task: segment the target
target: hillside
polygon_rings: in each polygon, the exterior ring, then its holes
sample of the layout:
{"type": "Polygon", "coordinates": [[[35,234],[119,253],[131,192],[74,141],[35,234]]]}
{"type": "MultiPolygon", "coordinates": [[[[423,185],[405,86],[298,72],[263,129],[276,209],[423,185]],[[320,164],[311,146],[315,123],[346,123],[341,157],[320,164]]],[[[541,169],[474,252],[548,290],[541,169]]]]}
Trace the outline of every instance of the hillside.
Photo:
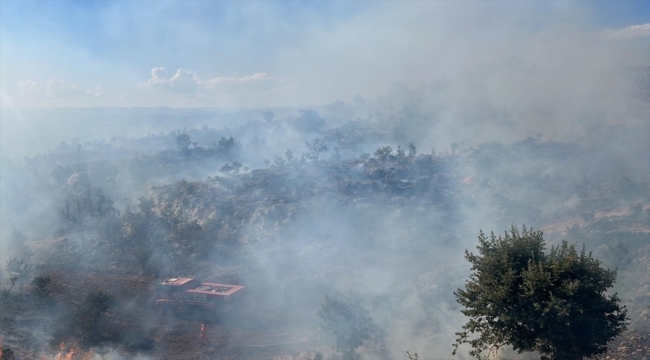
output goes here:
{"type": "MultiPolygon", "coordinates": [[[[324,331],[316,311],[326,295],[350,297],[369,312],[377,333],[358,350],[366,358],[400,358],[408,348],[433,359],[452,359],[449,345],[462,320],[452,294],[464,282],[469,270],[462,251],[473,248],[479,229],[501,231],[516,223],[543,229],[551,245],[562,239],[585,244],[607,268],[619,268],[616,290],[630,311],[630,330],[613,343],[609,359],[641,359],[648,354],[648,308],[650,304],[650,196],[650,182],[643,167],[637,168],[607,148],[590,148],[575,143],[528,138],[508,144],[493,142],[472,146],[454,142],[450,151],[422,153],[413,143],[393,148],[384,143],[370,154],[352,155],[389,135],[362,123],[352,122],[318,131],[302,148],[301,156],[285,149],[272,156],[272,146],[256,136],[243,140],[229,140],[223,131],[191,129],[190,134],[214,134],[215,147],[173,148],[180,131],[165,135],[167,147],[143,156],[126,149],[121,156],[89,159],[83,151],[61,149],[3,168],[4,206],[11,209],[16,220],[10,238],[13,253],[34,267],[13,289],[6,274],[0,328],[3,342],[23,358],[69,356],[102,358],[102,353],[125,358],[180,359],[222,358],[227,359],[312,359],[318,351],[333,358],[331,334],[324,331]],[[207,349],[198,345],[198,317],[160,317],[154,306],[156,282],[162,278],[181,275],[246,286],[244,296],[209,326],[209,336],[217,343],[207,349]],[[114,303],[93,329],[94,337],[74,330],[89,293],[102,289],[111,295],[114,303]],[[40,285],[31,281],[36,275],[50,279],[40,285]],[[619,163],[617,168],[593,165],[619,163]]],[[[290,128],[294,118],[260,129],[290,128]]],[[[232,130],[237,134],[245,134],[251,123],[232,130]]],[[[130,140],[132,144],[149,141],[152,136],[130,140]]]]}

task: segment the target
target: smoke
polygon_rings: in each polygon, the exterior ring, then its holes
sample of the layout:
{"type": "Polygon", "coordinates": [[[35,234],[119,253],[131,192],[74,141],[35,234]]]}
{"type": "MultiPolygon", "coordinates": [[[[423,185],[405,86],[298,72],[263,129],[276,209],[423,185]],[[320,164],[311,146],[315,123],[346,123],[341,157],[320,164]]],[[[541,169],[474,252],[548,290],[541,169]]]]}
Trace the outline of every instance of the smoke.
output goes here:
{"type": "MultiPolygon", "coordinates": [[[[378,336],[358,350],[366,358],[403,358],[406,350],[417,351],[424,358],[448,358],[455,335],[464,322],[453,294],[470,274],[463,250],[473,249],[479,229],[503,231],[515,223],[550,229],[547,236],[551,243],[568,234],[569,223],[585,227],[574,232],[595,247],[606,243],[607,230],[629,241],[636,252],[649,228],[644,222],[650,174],[649,52],[640,42],[647,39],[646,24],[618,30],[599,31],[582,2],[538,3],[377,2],[331,22],[306,11],[304,19],[272,26],[284,16],[278,6],[251,2],[229,10],[233,18],[245,17],[260,24],[235,40],[257,43],[263,31],[277,45],[269,57],[244,61],[250,66],[238,75],[212,73],[199,63],[179,65],[174,76],[157,66],[124,89],[119,86],[83,87],[75,80],[49,82],[50,100],[90,97],[111,106],[118,93],[128,91],[134,104],[177,105],[182,108],[123,108],[37,109],[7,108],[3,83],[0,186],[0,264],[14,256],[30,258],[40,275],[53,276],[56,293],[70,297],[41,317],[51,319],[38,326],[17,307],[7,307],[17,327],[39,334],[29,343],[44,349],[57,331],[55,322],[71,316],[73,305],[98,283],[119,297],[120,304],[108,318],[134,324],[127,337],[115,338],[92,351],[95,359],[131,358],[128,339],[156,339],[142,360],[176,346],[193,349],[196,320],[182,317],[172,321],[171,342],[161,341],[151,288],[159,277],[182,275],[246,285],[243,297],[220,316],[215,332],[221,353],[241,355],[262,346],[270,355],[328,349],[331,339],[317,313],[326,295],[349,297],[370,314],[378,336]],[[81,225],[65,219],[65,205],[75,203],[90,204],[81,225]],[[98,214],[92,204],[99,188],[112,201],[98,214]],[[238,150],[219,153],[218,141],[233,136],[238,150]],[[187,134],[192,145],[177,149],[176,136],[187,134]],[[635,204],[635,221],[616,215],[635,204]],[[206,108],[224,105],[230,107],[250,106],[255,109],[206,108]],[[295,34],[288,42],[276,40],[285,33],[295,34]],[[370,343],[383,343],[384,352],[373,349],[370,343]],[[375,150],[390,145],[390,155],[375,150]],[[247,85],[265,83],[251,91],[247,85]]],[[[41,81],[21,79],[22,97],[41,89],[41,81]]],[[[187,38],[208,39],[206,28],[182,27],[187,38]]],[[[155,18],[178,5],[166,4],[145,17],[154,29],[155,18]]],[[[197,57],[208,52],[190,41],[183,44],[197,57]]],[[[117,7],[104,14],[108,19],[119,18],[124,9],[117,7]]],[[[151,31],[136,27],[136,38],[151,31]]],[[[13,334],[11,346],[18,346],[20,335],[13,334]]],[[[124,29],[117,26],[110,31],[116,36],[124,29]]],[[[178,39],[167,31],[175,49],[178,39]]],[[[186,23],[182,15],[174,23],[186,23]]]]}

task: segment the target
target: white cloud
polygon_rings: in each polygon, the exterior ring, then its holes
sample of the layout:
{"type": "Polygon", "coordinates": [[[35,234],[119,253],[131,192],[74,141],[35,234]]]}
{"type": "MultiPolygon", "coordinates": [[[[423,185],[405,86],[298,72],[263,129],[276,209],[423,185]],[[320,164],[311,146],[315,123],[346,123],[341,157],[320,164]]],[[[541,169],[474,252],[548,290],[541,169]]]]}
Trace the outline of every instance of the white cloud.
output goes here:
{"type": "MultiPolygon", "coordinates": [[[[23,104],[87,106],[91,104],[154,106],[300,106],[330,103],[338,99],[352,99],[357,93],[369,98],[385,94],[395,81],[416,87],[444,76],[452,79],[487,63],[499,63],[512,55],[525,59],[526,65],[542,68],[608,68],[614,66],[648,66],[650,50],[647,45],[650,24],[607,30],[593,23],[585,2],[477,2],[426,1],[400,2],[388,1],[360,7],[351,13],[331,18],[314,11],[288,17],[284,7],[265,2],[245,3],[227,7],[227,22],[222,26],[195,16],[201,12],[200,6],[181,17],[173,17],[186,4],[129,2],[115,4],[106,19],[107,41],[123,44],[116,48],[136,55],[126,58],[118,53],[90,61],[79,48],[65,48],[64,56],[70,57],[63,69],[53,62],[45,67],[29,69],[27,65],[41,62],[3,55],[2,79],[7,84],[33,78],[40,81],[40,86],[28,81],[4,90],[23,104]],[[101,92],[103,96],[48,97],[45,89],[49,78],[43,76],[56,73],[73,84],[52,83],[51,94],[101,92]],[[72,84],[90,85],[101,82],[103,89],[87,89],[72,84]],[[188,53],[193,57],[192,66],[182,67],[188,53]],[[169,69],[144,64],[180,64],[169,69]],[[133,69],[145,70],[134,78],[133,69]],[[131,93],[128,101],[119,93],[131,93]]],[[[43,47],[20,45],[26,59],[33,50],[45,54],[43,47]]],[[[339,5],[347,8],[347,1],[339,5]]]]}
{"type": "Polygon", "coordinates": [[[55,77],[52,77],[45,86],[46,95],[51,98],[68,97],[88,96],[95,97],[102,96],[101,88],[99,85],[94,88],[87,88],[80,85],[70,84],[63,80],[59,79],[55,77]]]}
{"type": "Polygon", "coordinates": [[[136,85],[142,88],[156,88],[165,89],[174,92],[189,94],[194,94],[199,92],[224,91],[232,86],[249,84],[274,83],[284,82],[284,79],[271,77],[266,73],[256,73],[241,77],[217,77],[205,80],[202,80],[198,74],[194,71],[181,69],[179,68],[175,74],[168,78],[166,69],[163,67],[156,67],[151,70],[151,76],[146,83],[137,83],[136,85]]]}
{"type": "Polygon", "coordinates": [[[193,93],[197,92],[202,83],[198,75],[193,71],[187,71],[179,68],[175,75],[170,78],[168,82],[172,90],[183,93],[193,93]]]}
{"type": "Polygon", "coordinates": [[[172,77],[168,78],[167,75],[167,70],[163,67],[156,67],[151,70],[151,76],[146,83],[137,83],[138,86],[146,88],[157,88],[164,89],[175,92],[186,93],[194,93],[198,91],[201,81],[196,72],[179,69],[177,71],[172,77]]]}
{"type": "Polygon", "coordinates": [[[164,67],[156,67],[158,68],[153,68],[151,71],[151,78],[143,85],[151,86],[153,87],[166,84],[169,81],[166,79],[166,75],[167,71],[164,67]]]}
{"type": "Polygon", "coordinates": [[[645,24],[637,25],[633,25],[622,29],[616,30],[607,30],[605,35],[607,38],[626,39],[635,38],[650,37],[650,22],[645,24]]]}

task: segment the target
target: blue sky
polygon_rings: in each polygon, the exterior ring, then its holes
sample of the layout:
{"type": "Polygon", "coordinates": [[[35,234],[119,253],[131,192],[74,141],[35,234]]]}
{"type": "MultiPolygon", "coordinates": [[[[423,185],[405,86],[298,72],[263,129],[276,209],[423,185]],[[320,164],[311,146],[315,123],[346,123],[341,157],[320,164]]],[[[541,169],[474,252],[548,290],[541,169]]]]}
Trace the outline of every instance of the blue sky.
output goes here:
{"type": "Polygon", "coordinates": [[[614,1],[597,0],[585,2],[593,14],[594,20],[598,26],[606,28],[624,28],[630,25],[650,23],[650,1],[646,0],[620,1],[614,1]]]}
{"type": "Polygon", "coordinates": [[[594,39],[607,38],[587,52],[571,54],[576,62],[595,57],[594,51],[606,51],[607,59],[616,54],[616,64],[648,65],[647,46],[650,42],[650,1],[626,1],[534,2],[514,1],[481,3],[441,1],[329,2],[324,1],[240,2],[210,1],[35,1],[1,0],[0,5],[0,85],[2,89],[2,107],[77,106],[290,106],[328,103],[337,99],[348,101],[356,94],[375,96],[382,94],[395,82],[417,85],[447,73],[474,66],[477,57],[489,62],[515,55],[531,60],[547,57],[549,50],[540,58],[538,49],[570,49],[567,38],[583,45],[594,39]]]}

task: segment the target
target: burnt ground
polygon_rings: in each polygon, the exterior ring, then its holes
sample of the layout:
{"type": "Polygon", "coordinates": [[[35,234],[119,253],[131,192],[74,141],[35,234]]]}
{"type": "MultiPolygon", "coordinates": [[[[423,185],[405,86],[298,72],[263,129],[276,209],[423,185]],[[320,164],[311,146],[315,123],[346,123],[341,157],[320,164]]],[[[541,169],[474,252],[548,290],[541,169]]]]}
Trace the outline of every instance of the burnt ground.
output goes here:
{"type": "MultiPolygon", "coordinates": [[[[307,314],[279,312],[262,304],[254,308],[254,312],[241,312],[235,306],[208,326],[208,337],[212,344],[208,346],[201,346],[199,339],[200,320],[187,316],[173,316],[159,317],[153,304],[153,286],[157,280],[153,275],[126,275],[118,273],[76,270],[70,271],[61,266],[41,265],[37,271],[47,273],[52,279],[50,286],[51,298],[48,302],[35,296],[31,285],[25,285],[22,292],[16,290],[1,303],[0,332],[6,345],[14,349],[18,359],[93,359],[121,359],[110,354],[120,353],[122,358],[165,359],[302,359],[313,359],[317,351],[326,356],[333,354],[327,334],[311,327],[298,327],[293,319],[307,314]],[[76,345],[73,340],[57,341],[50,338],[66,313],[78,307],[86,292],[96,288],[105,289],[115,296],[116,305],[107,315],[108,321],[123,334],[128,334],[133,340],[124,338],[98,346],[76,345]],[[58,317],[52,313],[64,314],[58,317]]],[[[628,266],[622,269],[622,275],[640,285],[633,292],[624,294],[623,299],[630,313],[630,330],[610,343],[610,351],[595,358],[599,360],[650,360],[650,287],[650,246],[646,245],[631,253],[628,266]]],[[[625,225],[602,231],[598,218],[588,222],[577,219],[550,224],[547,234],[550,238],[560,237],[573,227],[580,226],[584,233],[604,234],[611,237],[626,231],[625,225]]],[[[601,220],[611,224],[628,215],[615,211],[599,215],[601,220]]],[[[375,353],[370,349],[361,348],[359,352],[372,360],[375,353]]],[[[454,359],[450,355],[446,357],[432,357],[420,353],[420,359],[454,359]]],[[[539,360],[529,355],[516,355],[510,359],[539,360]]],[[[242,303],[251,300],[244,297],[242,303]]]]}
{"type": "MultiPolygon", "coordinates": [[[[110,274],[71,272],[52,271],[52,297],[55,303],[44,304],[27,290],[22,294],[15,294],[2,303],[4,315],[0,321],[5,344],[10,344],[19,359],[53,358],[64,359],[75,349],[70,359],[88,358],[90,353],[100,356],[107,351],[105,345],[94,348],[63,341],[63,352],[55,342],[43,347],[40,343],[40,333],[26,331],[26,328],[40,322],[44,327],[55,327],[57,320],[48,316],[48,309],[67,307],[74,308],[81,300],[83,292],[99,285],[117,295],[117,308],[107,315],[111,321],[117,323],[122,332],[137,331],[143,332],[152,343],[150,349],[137,350],[138,343],[131,347],[125,346],[126,340],[113,345],[114,349],[128,357],[138,354],[154,359],[256,359],[297,358],[304,357],[317,351],[328,352],[328,348],[319,343],[316,329],[300,329],[284,320],[291,318],[292,314],[260,310],[265,316],[264,323],[269,323],[269,329],[260,330],[245,326],[243,322],[252,323],[246,314],[223,314],[223,318],[208,324],[207,333],[211,345],[200,345],[200,319],[191,315],[158,315],[152,302],[135,304],[125,301],[138,297],[152,301],[151,290],[155,280],[150,277],[139,277],[110,274]],[[156,319],[145,327],[141,327],[143,318],[156,319]],[[137,307],[134,312],[122,309],[120,305],[128,305],[137,307]]],[[[261,326],[259,319],[255,325],[261,326]]]]}
{"type": "Polygon", "coordinates": [[[280,327],[270,331],[259,331],[243,329],[236,326],[227,326],[216,324],[208,327],[207,334],[211,345],[201,345],[199,339],[199,326],[196,322],[182,321],[177,323],[167,331],[163,327],[157,340],[161,345],[153,356],[158,359],[272,359],[283,356],[295,357],[303,353],[317,348],[314,333],[298,332],[294,329],[287,330],[280,327]]]}
{"type": "MultiPolygon", "coordinates": [[[[110,347],[127,358],[141,356],[147,359],[231,359],[267,359],[271,360],[286,359],[312,359],[317,352],[327,355],[332,353],[323,334],[312,328],[299,328],[289,321],[291,317],[299,314],[282,313],[261,309],[255,314],[238,314],[231,316],[226,315],[221,319],[208,325],[207,334],[211,345],[200,345],[200,321],[187,315],[157,317],[153,304],[142,303],[136,312],[140,316],[127,316],[119,311],[113,311],[108,315],[111,320],[122,323],[122,331],[135,330],[145,332],[153,343],[152,348],[142,351],[124,346],[124,341],[110,347]],[[146,328],[141,327],[142,317],[157,319],[146,328]],[[248,316],[265,318],[257,319],[257,329],[245,324],[253,323],[248,316]],[[261,322],[268,327],[259,330],[261,322]]],[[[39,344],[41,332],[25,330],[37,324],[45,328],[56,325],[56,319],[52,320],[43,308],[59,307],[76,303],[83,290],[100,284],[118,294],[118,301],[137,297],[150,299],[150,292],[155,279],[148,277],[129,276],[110,274],[65,272],[61,270],[53,273],[52,295],[57,304],[43,304],[25,289],[24,293],[11,295],[3,304],[3,314],[0,324],[6,344],[10,343],[19,359],[114,359],[106,346],[92,348],[66,343],[62,348],[53,343],[45,347],[32,345],[39,344]]],[[[650,358],[650,327],[641,323],[612,342],[609,352],[596,358],[600,360],[640,360],[650,358]]],[[[649,311],[633,308],[633,321],[637,322],[647,320],[649,311]]],[[[361,352],[371,356],[373,351],[362,348],[361,352]]],[[[522,354],[511,359],[532,359],[522,354]]],[[[422,359],[430,359],[424,354],[420,354],[422,359]]]]}
{"type": "MultiPolygon", "coordinates": [[[[563,237],[573,242],[584,242],[612,267],[619,267],[619,278],[626,293],[620,295],[630,311],[630,330],[611,344],[611,351],[599,358],[613,360],[649,358],[650,310],[650,211],[647,182],[619,181],[608,179],[577,182],[571,178],[546,176],[543,164],[521,169],[528,159],[504,161],[521,150],[517,148],[494,155],[468,152],[457,156],[391,156],[389,160],[369,159],[364,161],[291,164],[235,176],[215,177],[207,181],[181,182],[152,188],[133,211],[92,219],[76,228],[74,221],[87,215],[80,212],[53,238],[29,242],[35,275],[46,274],[51,280],[46,298],[37,296],[27,280],[22,291],[15,287],[0,304],[0,335],[21,359],[82,359],[121,358],[173,359],[312,359],[317,351],[329,356],[332,341],[312,327],[302,326],[296,318],[315,316],[315,309],[309,314],[280,312],[265,303],[261,288],[247,284],[246,293],[256,294],[255,304],[240,312],[236,307],[207,327],[212,346],[199,346],[199,321],[190,317],[159,318],[153,305],[153,285],[165,270],[171,275],[195,274],[203,280],[231,283],[251,270],[245,262],[236,262],[242,246],[260,248],[310,234],[317,216],[301,218],[301,214],[309,213],[309,206],[325,196],[331,209],[346,209],[367,226],[350,235],[344,248],[381,246],[372,242],[383,230],[367,208],[385,208],[387,214],[400,214],[393,237],[431,246],[429,229],[442,232],[440,242],[453,242],[462,236],[457,204],[471,205],[485,198],[492,206],[488,214],[506,225],[518,220],[545,229],[550,244],[563,237]],[[76,344],[84,336],[68,326],[90,290],[105,289],[116,301],[97,327],[102,342],[76,344]],[[500,176],[480,176],[483,162],[493,157],[512,167],[500,176]],[[220,266],[233,268],[228,277],[212,279],[212,259],[203,257],[206,248],[219,255],[220,266]],[[438,227],[425,215],[437,212],[441,215],[438,227]],[[466,165],[478,175],[466,177],[466,165]],[[303,233],[292,228],[302,220],[303,233]],[[619,248],[613,246],[615,240],[626,246],[619,248]]],[[[456,287],[451,271],[425,269],[410,278],[426,278],[423,289],[451,294],[456,287]]],[[[355,268],[347,262],[365,260],[352,251],[354,256],[327,263],[317,270],[330,278],[343,278],[355,268]]],[[[329,246],[335,248],[336,234],[315,238],[314,260],[325,255],[329,246]]],[[[406,256],[428,256],[421,248],[404,241],[398,245],[406,256]]],[[[288,265],[275,287],[283,287],[298,277],[288,265]]],[[[533,144],[525,145],[550,150],[563,149],[556,144],[533,144]]],[[[301,256],[297,248],[296,253],[282,254],[289,264],[301,256]]],[[[422,321],[421,334],[436,328],[430,322],[422,321]]],[[[452,356],[435,356],[419,353],[422,359],[448,359],[452,356]]],[[[370,348],[359,351],[368,359],[376,358],[370,348]]],[[[404,287],[418,292],[413,280],[404,282],[404,287]]],[[[51,213],[56,214],[61,203],[52,201],[51,213]]],[[[71,186],[71,198],[80,196],[71,186]]],[[[285,250],[297,244],[286,243],[285,250]]]]}

